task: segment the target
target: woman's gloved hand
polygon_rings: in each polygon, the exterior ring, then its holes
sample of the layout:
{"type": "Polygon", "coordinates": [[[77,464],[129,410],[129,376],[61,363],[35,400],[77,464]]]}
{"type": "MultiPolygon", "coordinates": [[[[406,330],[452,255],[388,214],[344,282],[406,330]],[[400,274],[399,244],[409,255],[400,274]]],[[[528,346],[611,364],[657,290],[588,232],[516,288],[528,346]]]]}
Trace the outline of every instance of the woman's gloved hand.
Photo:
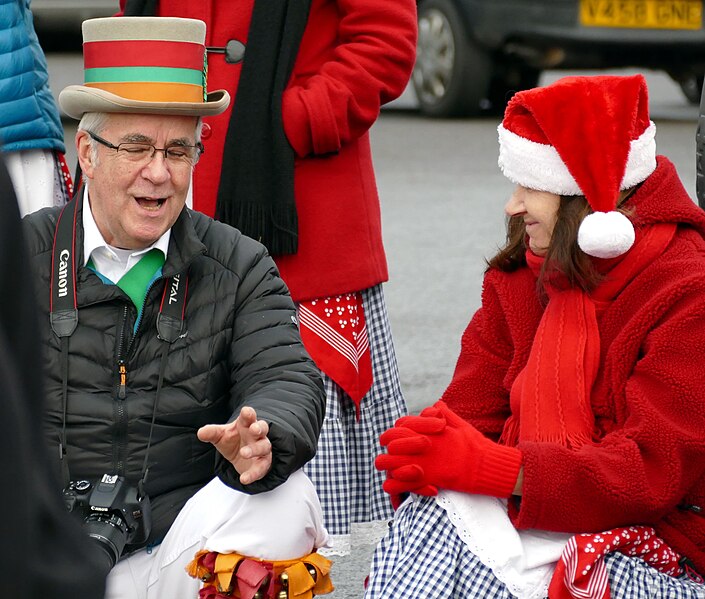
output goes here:
{"type": "MultiPolygon", "coordinates": [[[[407,416],[397,420],[394,427],[390,428],[380,437],[380,442],[384,438],[383,445],[387,445],[392,441],[399,441],[405,438],[406,451],[414,454],[424,450],[427,446],[427,440],[417,432],[438,433],[446,426],[445,419],[436,417],[440,414],[436,408],[430,407],[421,412],[421,416],[407,416]]],[[[392,470],[387,470],[387,477],[383,484],[383,490],[389,494],[395,511],[410,492],[420,495],[433,496],[437,495],[438,490],[435,486],[424,484],[424,471],[414,463],[392,470]]],[[[378,466],[379,471],[383,469],[378,466]]]]}
{"type": "Polygon", "coordinates": [[[475,494],[481,494],[505,498],[510,496],[514,489],[521,466],[522,456],[518,449],[500,445],[490,440],[471,425],[451,411],[444,402],[440,401],[419,415],[400,418],[393,427],[381,435],[379,443],[387,448],[388,453],[378,456],[375,461],[376,469],[388,472],[383,488],[391,495],[412,492],[427,495],[435,495],[438,489],[446,489],[475,494]]]}

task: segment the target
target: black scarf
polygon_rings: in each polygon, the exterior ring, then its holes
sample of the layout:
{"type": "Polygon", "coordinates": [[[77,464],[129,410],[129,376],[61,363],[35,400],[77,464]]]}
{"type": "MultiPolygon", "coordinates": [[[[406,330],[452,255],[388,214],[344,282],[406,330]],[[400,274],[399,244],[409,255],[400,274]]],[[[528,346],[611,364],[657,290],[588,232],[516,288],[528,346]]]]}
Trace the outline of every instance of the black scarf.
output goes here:
{"type": "MultiPolygon", "coordinates": [[[[297,253],[298,225],[294,193],[294,153],[284,133],[281,104],[283,93],[291,74],[308,17],[311,0],[255,0],[248,36],[246,52],[223,150],[222,164],[215,218],[238,228],[245,234],[262,242],[272,255],[297,253]]],[[[157,0],[127,0],[125,16],[155,14],[157,0]]]]}
{"type": "Polygon", "coordinates": [[[127,0],[123,13],[126,16],[155,16],[157,0],[127,0]]]}

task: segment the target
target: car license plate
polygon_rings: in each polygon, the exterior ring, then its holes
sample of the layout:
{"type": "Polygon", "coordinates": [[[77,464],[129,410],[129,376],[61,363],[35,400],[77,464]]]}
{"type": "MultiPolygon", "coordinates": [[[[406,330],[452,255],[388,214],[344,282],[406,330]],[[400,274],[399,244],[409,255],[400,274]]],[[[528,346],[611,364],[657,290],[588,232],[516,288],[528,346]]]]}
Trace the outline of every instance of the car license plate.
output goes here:
{"type": "Polygon", "coordinates": [[[700,29],[702,25],[702,0],[580,0],[580,25],[591,27],[611,27],[657,29],[700,29]]]}

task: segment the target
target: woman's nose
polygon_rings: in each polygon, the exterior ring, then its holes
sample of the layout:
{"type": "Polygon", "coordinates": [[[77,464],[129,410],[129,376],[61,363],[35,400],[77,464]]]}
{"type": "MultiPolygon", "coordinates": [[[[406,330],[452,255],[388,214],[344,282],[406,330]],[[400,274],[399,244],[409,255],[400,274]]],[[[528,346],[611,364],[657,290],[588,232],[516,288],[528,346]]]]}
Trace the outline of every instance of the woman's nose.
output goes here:
{"type": "Polygon", "coordinates": [[[504,210],[508,217],[512,217],[525,212],[524,205],[519,193],[516,190],[505,205],[504,210]]]}

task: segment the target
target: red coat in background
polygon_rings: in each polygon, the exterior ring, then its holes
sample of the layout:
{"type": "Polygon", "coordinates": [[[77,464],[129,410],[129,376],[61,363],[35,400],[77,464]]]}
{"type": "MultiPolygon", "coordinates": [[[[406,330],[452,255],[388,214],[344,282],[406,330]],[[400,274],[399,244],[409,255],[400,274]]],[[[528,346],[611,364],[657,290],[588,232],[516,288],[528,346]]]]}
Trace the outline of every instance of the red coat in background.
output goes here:
{"type": "MultiPolygon", "coordinates": [[[[378,117],[381,105],[398,97],[405,89],[416,56],[416,0],[312,0],[310,13],[290,82],[284,94],[282,110],[285,133],[295,152],[295,194],[299,224],[298,252],[294,255],[274,257],[295,302],[366,289],[389,279],[383,245],[379,202],[374,174],[368,131],[378,117]]],[[[159,0],[157,15],[197,18],[207,23],[206,46],[224,47],[233,38],[246,44],[253,0],[159,0]]],[[[203,119],[211,128],[209,137],[203,139],[206,150],[194,172],[194,208],[213,217],[219,181],[223,146],[233,104],[223,114],[203,119]]],[[[226,64],[223,54],[208,53],[208,90],[227,89],[235,100],[241,64],[226,64]]]]}
{"type": "MultiPolygon", "coordinates": [[[[519,510],[513,514],[515,527],[564,532],[585,533],[638,524],[652,525],[675,550],[691,559],[699,572],[705,572],[705,512],[696,508],[705,508],[705,369],[703,365],[705,342],[705,215],[686,194],[671,162],[659,156],[657,169],[640,187],[626,205],[634,208],[631,219],[638,225],[672,221],[680,225],[668,249],[633,279],[610,304],[598,311],[601,356],[598,374],[590,398],[595,420],[595,440],[574,451],[556,443],[519,442],[524,468],[523,491],[519,510]]],[[[527,266],[509,274],[490,269],[485,278],[481,310],[477,312],[463,335],[462,348],[453,379],[443,397],[452,409],[492,439],[497,439],[509,414],[509,392],[516,377],[525,366],[544,307],[536,291],[536,278],[527,266]]]]}

